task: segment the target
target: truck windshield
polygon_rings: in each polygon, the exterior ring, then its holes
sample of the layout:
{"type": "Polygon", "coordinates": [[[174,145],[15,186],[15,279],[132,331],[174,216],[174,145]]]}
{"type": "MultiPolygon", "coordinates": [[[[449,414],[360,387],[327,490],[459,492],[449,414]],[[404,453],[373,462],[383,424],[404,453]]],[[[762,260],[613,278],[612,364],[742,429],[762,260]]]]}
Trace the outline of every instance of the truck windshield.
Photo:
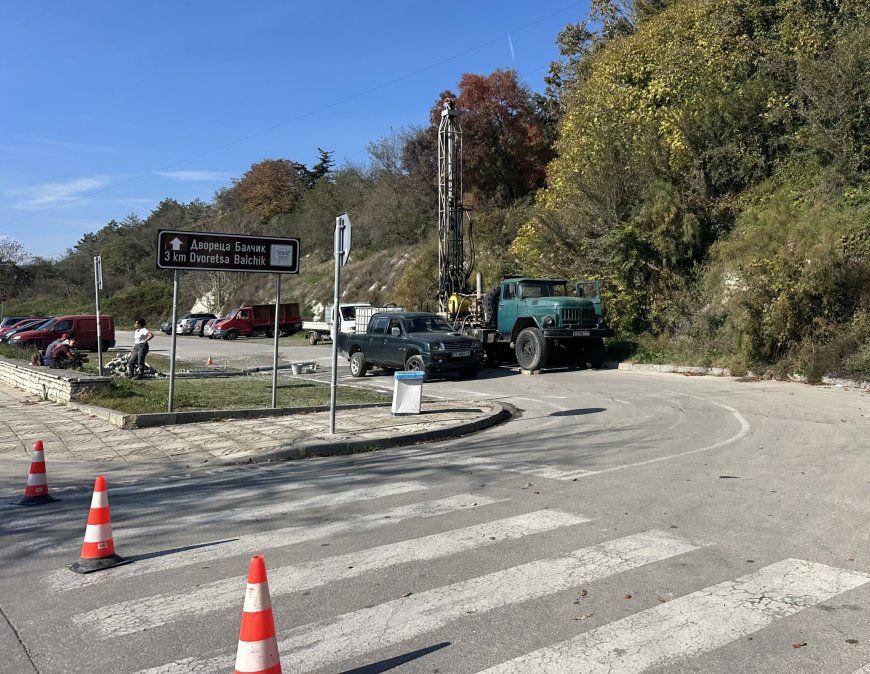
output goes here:
{"type": "Polygon", "coordinates": [[[235,309],[230,311],[227,315],[224,320],[231,320],[235,318],[238,311],[238,309],[235,309]]]}
{"type": "Polygon", "coordinates": [[[519,297],[523,299],[555,296],[560,297],[566,296],[566,282],[560,281],[525,281],[519,284],[519,297]]]}
{"type": "Polygon", "coordinates": [[[411,333],[427,332],[453,332],[452,326],[439,316],[428,316],[426,317],[417,317],[410,320],[408,326],[411,333]]]}

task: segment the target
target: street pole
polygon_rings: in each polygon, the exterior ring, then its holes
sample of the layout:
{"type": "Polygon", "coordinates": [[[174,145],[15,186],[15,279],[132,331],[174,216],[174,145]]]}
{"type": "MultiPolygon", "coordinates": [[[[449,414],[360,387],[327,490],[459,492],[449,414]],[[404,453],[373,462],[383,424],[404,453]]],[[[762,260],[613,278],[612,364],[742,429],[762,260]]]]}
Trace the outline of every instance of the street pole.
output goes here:
{"type": "Polygon", "coordinates": [[[101,256],[94,256],[95,301],[96,324],[97,340],[98,376],[102,376],[103,372],[103,358],[102,360],[103,345],[101,337],[100,298],[100,291],[103,286],[103,282],[101,260],[101,256]]]}
{"type": "Polygon", "coordinates": [[[335,254],[334,280],[333,311],[334,315],[332,327],[332,362],[330,396],[330,434],[335,434],[336,397],[337,381],[338,339],[340,332],[341,313],[339,307],[340,293],[339,295],[340,281],[340,263],[341,253],[336,249],[335,254]]]}
{"type": "Polygon", "coordinates": [[[271,405],[272,409],[277,408],[277,379],[278,357],[280,330],[280,314],[281,292],[281,274],[276,274],[275,322],[273,331],[274,343],[272,381],[271,405]]]}
{"type": "Polygon", "coordinates": [[[174,270],[172,306],[171,345],[169,383],[168,402],[168,412],[171,413],[173,409],[176,355],[177,325],[177,309],[179,281],[179,270],[174,270]]]}

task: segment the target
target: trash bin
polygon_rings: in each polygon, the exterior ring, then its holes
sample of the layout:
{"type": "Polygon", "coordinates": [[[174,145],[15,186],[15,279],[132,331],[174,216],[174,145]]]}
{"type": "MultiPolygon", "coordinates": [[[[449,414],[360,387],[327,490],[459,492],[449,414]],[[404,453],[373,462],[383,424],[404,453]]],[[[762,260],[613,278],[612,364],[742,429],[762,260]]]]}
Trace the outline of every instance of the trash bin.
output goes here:
{"type": "Polygon", "coordinates": [[[394,389],[392,405],[392,415],[409,414],[420,414],[423,383],[426,373],[417,371],[399,371],[394,373],[394,389]]]}

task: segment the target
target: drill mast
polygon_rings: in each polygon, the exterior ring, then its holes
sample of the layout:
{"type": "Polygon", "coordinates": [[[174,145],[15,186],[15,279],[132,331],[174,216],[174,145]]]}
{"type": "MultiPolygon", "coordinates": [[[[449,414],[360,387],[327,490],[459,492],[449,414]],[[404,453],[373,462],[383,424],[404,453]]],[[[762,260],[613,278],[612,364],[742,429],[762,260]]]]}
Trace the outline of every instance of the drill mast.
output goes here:
{"type": "Polygon", "coordinates": [[[447,99],[444,104],[439,126],[438,141],[439,217],[439,269],[438,294],[439,312],[445,315],[452,313],[450,305],[451,295],[468,293],[469,271],[473,263],[465,261],[464,207],[462,203],[462,133],[459,121],[460,111],[456,109],[453,100],[447,99]]]}

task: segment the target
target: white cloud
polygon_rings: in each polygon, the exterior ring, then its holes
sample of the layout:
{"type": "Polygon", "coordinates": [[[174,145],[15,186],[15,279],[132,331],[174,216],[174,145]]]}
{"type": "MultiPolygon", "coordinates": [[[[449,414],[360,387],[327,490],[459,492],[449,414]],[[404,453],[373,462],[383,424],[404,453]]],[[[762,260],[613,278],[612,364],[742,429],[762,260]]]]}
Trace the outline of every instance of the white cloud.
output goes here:
{"type": "Polygon", "coordinates": [[[29,186],[22,186],[8,189],[6,194],[12,201],[10,207],[18,210],[31,211],[46,209],[68,204],[74,201],[82,201],[91,193],[107,186],[113,181],[107,176],[92,176],[78,178],[62,182],[46,183],[29,186]]]}
{"type": "Polygon", "coordinates": [[[156,175],[172,180],[184,182],[223,182],[231,180],[230,174],[216,171],[200,170],[183,170],[181,171],[157,171],[156,175]]]}
{"type": "Polygon", "coordinates": [[[110,153],[115,151],[114,147],[103,145],[64,141],[58,140],[46,137],[37,136],[35,137],[23,137],[18,140],[29,145],[33,144],[46,147],[82,151],[93,151],[110,153]]]}

